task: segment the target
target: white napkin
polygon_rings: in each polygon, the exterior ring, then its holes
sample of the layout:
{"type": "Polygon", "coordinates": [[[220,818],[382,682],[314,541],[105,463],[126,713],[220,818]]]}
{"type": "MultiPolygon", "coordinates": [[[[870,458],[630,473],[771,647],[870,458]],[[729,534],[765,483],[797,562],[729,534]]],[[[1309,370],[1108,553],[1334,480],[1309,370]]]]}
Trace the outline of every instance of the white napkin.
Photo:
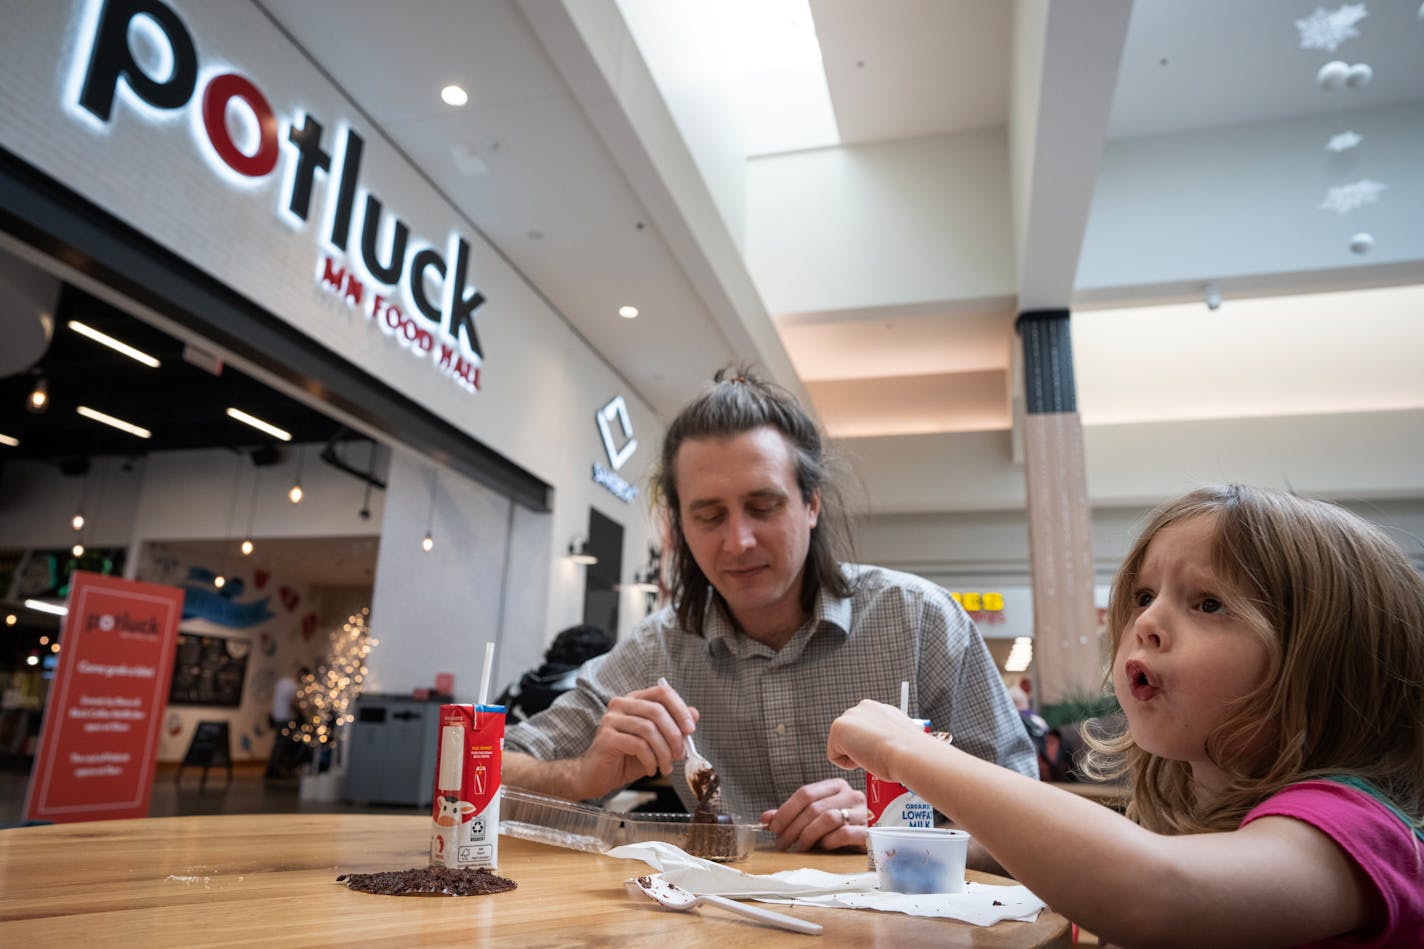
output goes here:
{"type": "Polygon", "coordinates": [[[880,892],[875,872],[840,875],[809,868],[783,871],[767,875],[752,875],[727,866],[691,856],[676,846],[660,840],[619,846],[606,852],[609,857],[641,860],[661,872],[657,876],[696,894],[715,894],[737,899],[897,912],[909,915],[952,918],[984,927],[1005,920],[1034,922],[1045,904],[1025,887],[967,883],[965,893],[920,895],[880,892]]]}

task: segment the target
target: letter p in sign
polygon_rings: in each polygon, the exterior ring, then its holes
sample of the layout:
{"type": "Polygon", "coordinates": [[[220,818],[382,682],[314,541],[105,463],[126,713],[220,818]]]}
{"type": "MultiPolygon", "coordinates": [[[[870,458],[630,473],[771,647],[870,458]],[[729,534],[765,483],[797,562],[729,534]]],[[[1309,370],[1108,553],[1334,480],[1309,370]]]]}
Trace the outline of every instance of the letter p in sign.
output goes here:
{"type": "Polygon", "coordinates": [[[597,423],[609,461],[615,471],[621,468],[637,449],[637,440],[633,436],[632,426],[624,397],[620,395],[612,400],[597,413],[597,423]],[[609,424],[616,419],[621,427],[621,438],[626,440],[621,449],[616,448],[614,435],[609,424]]]}

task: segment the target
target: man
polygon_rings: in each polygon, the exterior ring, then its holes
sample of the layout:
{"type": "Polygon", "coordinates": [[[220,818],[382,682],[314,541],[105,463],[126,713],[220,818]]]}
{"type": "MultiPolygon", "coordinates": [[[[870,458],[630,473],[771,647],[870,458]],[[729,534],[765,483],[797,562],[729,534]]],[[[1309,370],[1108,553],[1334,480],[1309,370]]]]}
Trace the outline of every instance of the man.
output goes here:
{"type": "Polygon", "coordinates": [[[607,654],[585,664],[575,687],[542,713],[506,733],[504,783],[576,800],[601,799],[644,775],[666,774],[689,810],[697,803],[675,763],[684,757],[683,736],[697,732],[697,748],[719,771],[724,812],[761,819],[775,833],[778,848],[865,848],[867,812],[861,773],[848,780],[824,756],[828,727],[847,705],[865,696],[896,705],[902,680],[910,683],[910,712],[928,718],[967,751],[1034,777],[1037,772],[1033,750],[978,631],[957,604],[939,587],[907,574],[841,562],[838,552],[848,534],[819,429],[789,393],[743,372],[723,374],[673,420],[663,444],[657,483],[672,535],[671,604],[651,616],[607,654]]]}

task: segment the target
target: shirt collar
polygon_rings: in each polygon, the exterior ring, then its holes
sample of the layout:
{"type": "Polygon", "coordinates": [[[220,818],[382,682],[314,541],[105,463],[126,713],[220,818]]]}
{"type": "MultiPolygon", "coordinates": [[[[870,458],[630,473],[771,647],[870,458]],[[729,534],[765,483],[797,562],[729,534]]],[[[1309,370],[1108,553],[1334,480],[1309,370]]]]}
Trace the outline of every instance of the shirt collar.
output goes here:
{"type": "Polygon", "coordinates": [[[829,594],[823,586],[817,595],[811,617],[793,636],[781,650],[776,651],[750,638],[737,629],[719,595],[711,596],[703,626],[708,652],[714,656],[731,654],[741,658],[760,656],[772,659],[776,664],[794,662],[816,634],[824,630],[849,638],[852,633],[852,600],[848,597],[836,597],[829,594]]]}

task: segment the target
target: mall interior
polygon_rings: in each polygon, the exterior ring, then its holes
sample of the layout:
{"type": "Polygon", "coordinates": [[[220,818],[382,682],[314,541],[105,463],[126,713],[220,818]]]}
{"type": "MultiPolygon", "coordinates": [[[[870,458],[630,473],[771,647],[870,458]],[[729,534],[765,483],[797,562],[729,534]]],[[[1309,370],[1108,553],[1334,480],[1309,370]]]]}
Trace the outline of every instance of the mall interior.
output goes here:
{"type": "Polygon", "coordinates": [[[390,793],[261,781],[278,732],[268,716],[277,683],[299,669],[359,671],[329,689],[351,715],[308,735],[312,776],[356,774],[373,711],[496,692],[536,665],[558,630],[584,621],[624,636],[659,605],[663,539],[650,485],[666,424],[720,367],[749,363],[811,407],[841,459],[859,560],[917,574],[954,592],[975,619],[1006,682],[1053,699],[1053,664],[1094,669],[1112,573],[1153,506],[1201,484],[1237,480],[1336,501],[1383,527],[1424,571],[1424,15],[1413,0],[1376,0],[1332,37],[1305,28],[1314,0],[1114,0],[1083,5],[1033,0],[491,0],[392,4],[371,0],[0,0],[0,527],[0,824],[18,823],[64,638],[64,604],[77,570],[180,588],[185,599],[157,748],[159,782],[180,770],[206,723],[225,726],[230,773],[155,794],[152,814],[430,804],[424,779],[390,793]],[[1068,434],[1038,450],[1026,382],[1043,364],[1021,333],[1024,315],[1050,317],[1072,343],[1056,357],[1068,434]],[[1081,561],[1074,633],[1049,650],[1035,578],[1062,560],[1081,561]],[[1086,525],[1058,542],[1031,542],[1036,488],[1086,525]],[[233,764],[247,791],[225,800],[233,764]]]}

